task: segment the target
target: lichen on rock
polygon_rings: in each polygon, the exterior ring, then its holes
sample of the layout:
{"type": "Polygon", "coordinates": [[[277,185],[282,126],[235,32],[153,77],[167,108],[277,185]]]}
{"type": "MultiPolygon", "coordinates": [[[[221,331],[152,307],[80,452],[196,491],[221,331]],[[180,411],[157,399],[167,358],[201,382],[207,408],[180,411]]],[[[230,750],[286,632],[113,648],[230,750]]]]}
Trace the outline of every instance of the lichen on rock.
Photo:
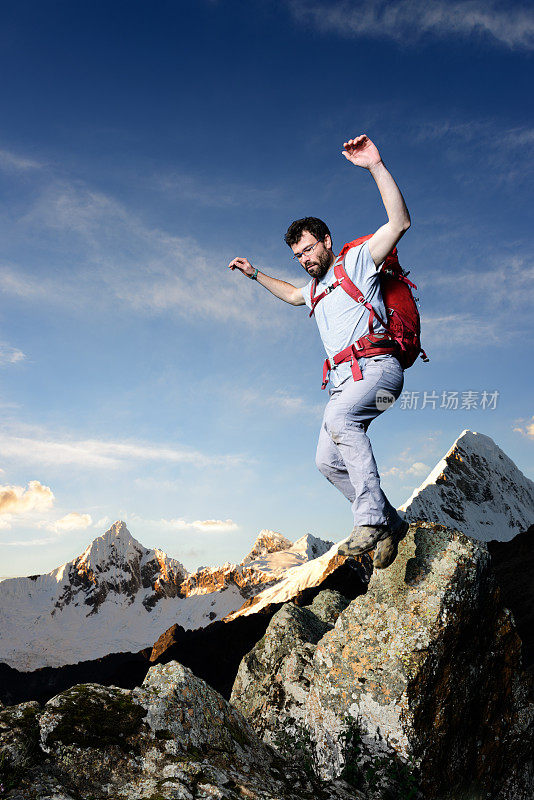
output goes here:
{"type": "Polygon", "coordinates": [[[306,630],[304,609],[288,611],[272,621],[263,641],[242,662],[234,690],[235,700],[263,737],[272,742],[293,724],[304,728],[315,749],[316,768],[326,780],[351,773],[355,783],[370,798],[402,797],[407,792],[427,798],[459,798],[463,793],[490,800],[531,800],[533,789],[533,741],[534,709],[531,679],[521,669],[521,645],[510,612],[503,607],[493,577],[486,545],[438,525],[425,523],[412,525],[391,568],[373,573],[367,593],[354,599],[318,639],[306,630]],[[348,737],[357,747],[347,748],[348,737]],[[357,736],[347,736],[357,727],[357,736]]]}

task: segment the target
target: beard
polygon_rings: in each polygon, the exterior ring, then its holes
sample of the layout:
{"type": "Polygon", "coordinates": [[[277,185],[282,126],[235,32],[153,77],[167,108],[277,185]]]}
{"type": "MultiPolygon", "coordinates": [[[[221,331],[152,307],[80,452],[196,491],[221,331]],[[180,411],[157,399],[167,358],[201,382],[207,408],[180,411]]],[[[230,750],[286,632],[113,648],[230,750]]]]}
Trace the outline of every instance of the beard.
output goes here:
{"type": "Polygon", "coordinates": [[[306,270],[311,277],[321,281],[324,278],[333,262],[333,255],[327,251],[318,254],[317,261],[309,265],[309,267],[305,267],[306,270]]]}

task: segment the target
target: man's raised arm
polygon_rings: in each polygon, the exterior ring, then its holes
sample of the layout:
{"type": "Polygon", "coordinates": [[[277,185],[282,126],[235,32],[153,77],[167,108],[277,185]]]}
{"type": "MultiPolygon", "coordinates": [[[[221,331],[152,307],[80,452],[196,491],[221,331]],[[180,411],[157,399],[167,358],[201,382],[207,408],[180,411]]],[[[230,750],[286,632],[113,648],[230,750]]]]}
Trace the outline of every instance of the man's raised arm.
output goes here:
{"type": "Polygon", "coordinates": [[[237,257],[233,259],[228,266],[231,270],[238,269],[243,275],[256,280],[276,297],[286,302],[295,306],[305,305],[302,290],[286,282],[269,276],[254,268],[246,258],[237,257]]]}
{"type": "Polygon", "coordinates": [[[369,241],[369,248],[370,254],[376,266],[380,265],[392,250],[411,224],[410,216],[403,197],[396,183],[382,161],[378,149],[367,136],[361,135],[344,143],[343,155],[353,164],[369,170],[377,185],[383,201],[388,218],[388,222],[377,230],[369,241]]]}

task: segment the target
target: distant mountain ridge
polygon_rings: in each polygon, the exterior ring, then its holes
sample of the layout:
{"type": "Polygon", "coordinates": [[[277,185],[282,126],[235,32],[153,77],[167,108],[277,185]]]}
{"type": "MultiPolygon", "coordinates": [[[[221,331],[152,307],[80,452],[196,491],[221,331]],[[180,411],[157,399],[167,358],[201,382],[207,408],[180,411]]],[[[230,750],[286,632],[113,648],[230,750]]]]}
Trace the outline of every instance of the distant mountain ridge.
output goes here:
{"type": "Polygon", "coordinates": [[[465,429],[421,485],[400,508],[408,521],[422,520],[439,523],[460,531],[473,538],[485,541],[495,540],[508,541],[517,534],[527,530],[534,522],[534,482],[526,477],[515,464],[489,436],[465,429]]]}
{"type": "Polygon", "coordinates": [[[257,593],[279,581],[287,570],[328,549],[331,543],[308,536],[293,544],[280,534],[270,531],[261,531],[249,555],[255,554],[246,564],[226,564],[221,567],[203,568],[189,574],[182,564],[158,549],[148,549],[132,537],[125,523],[117,520],[107,532],[93,541],[80,556],[45,575],[7,579],[0,584],[0,661],[22,672],[49,666],[57,667],[102,657],[111,653],[136,652],[153,645],[160,635],[175,623],[188,630],[201,628],[234,612],[257,593]]]}

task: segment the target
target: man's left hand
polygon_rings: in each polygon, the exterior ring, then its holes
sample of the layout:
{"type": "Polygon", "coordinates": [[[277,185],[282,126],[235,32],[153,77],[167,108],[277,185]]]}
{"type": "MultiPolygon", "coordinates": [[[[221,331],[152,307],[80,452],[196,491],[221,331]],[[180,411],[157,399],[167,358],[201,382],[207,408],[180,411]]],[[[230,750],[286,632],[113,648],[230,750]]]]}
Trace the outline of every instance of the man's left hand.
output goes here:
{"type": "Polygon", "coordinates": [[[346,159],[357,166],[368,169],[381,163],[381,158],[378,150],[371,140],[365,135],[361,135],[344,143],[344,148],[342,152],[346,159]]]}

